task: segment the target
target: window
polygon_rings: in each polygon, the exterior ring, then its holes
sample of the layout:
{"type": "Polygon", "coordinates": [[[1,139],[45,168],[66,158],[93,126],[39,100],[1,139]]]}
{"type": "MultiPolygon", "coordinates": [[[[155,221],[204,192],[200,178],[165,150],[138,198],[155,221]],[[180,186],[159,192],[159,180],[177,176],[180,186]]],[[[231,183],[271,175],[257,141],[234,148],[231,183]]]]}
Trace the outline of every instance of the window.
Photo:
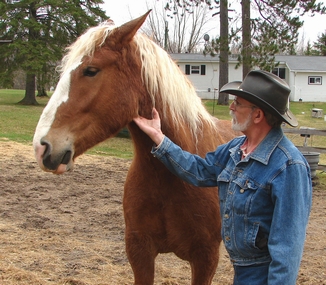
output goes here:
{"type": "Polygon", "coordinates": [[[278,76],[282,79],[285,79],[285,68],[274,68],[272,72],[274,74],[278,76]]]}
{"type": "Polygon", "coordinates": [[[206,65],[185,65],[185,73],[186,75],[195,74],[205,75],[206,73],[206,65]]]}
{"type": "Polygon", "coordinates": [[[199,74],[200,72],[200,66],[191,66],[191,74],[199,74]]]}
{"type": "Polygon", "coordinates": [[[322,76],[308,76],[308,84],[311,85],[322,85],[322,76]]]}

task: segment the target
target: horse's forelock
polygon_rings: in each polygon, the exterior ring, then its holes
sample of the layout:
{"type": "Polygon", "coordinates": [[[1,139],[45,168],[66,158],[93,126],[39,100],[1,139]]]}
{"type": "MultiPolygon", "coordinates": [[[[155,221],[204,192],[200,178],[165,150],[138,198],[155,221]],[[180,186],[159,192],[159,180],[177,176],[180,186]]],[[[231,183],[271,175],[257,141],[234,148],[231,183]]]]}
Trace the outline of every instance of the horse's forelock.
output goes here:
{"type": "Polygon", "coordinates": [[[142,62],[142,77],[146,87],[152,98],[155,106],[155,98],[160,92],[163,105],[163,111],[165,116],[168,107],[175,123],[180,125],[182,121],[187,122],[193,134],[196,136],[201,128],[203,121],[207,121],[210,125],[215,126],[212,118],[204,107],[193,86],[167,53],[144,35],[140,34],[136,34],[135,38],[142,62]]]}
{"type": "Polygon", "coordinates": [[[63,58],[61,64],[58,68],[61,73],[71,69],[76,63],[78,61],[84,56],[92,56],[96,48],[102,46],[107,38],[111,32],[115,27],[112,21],[106,21],[97,26],[89,28],[86,32],[79,37],[73,44],[66,48],[67,52],[63,58]]]}

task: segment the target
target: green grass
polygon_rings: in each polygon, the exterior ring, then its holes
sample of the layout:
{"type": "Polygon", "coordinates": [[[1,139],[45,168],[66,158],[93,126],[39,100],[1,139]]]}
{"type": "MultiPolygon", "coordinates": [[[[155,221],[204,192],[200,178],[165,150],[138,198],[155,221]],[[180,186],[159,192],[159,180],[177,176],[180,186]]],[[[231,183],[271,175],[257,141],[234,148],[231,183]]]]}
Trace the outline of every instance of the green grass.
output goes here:
{"type": "MultiPolygon", "coordinates": [[[[17,104],[24,96],[24,90],[10,90],[0,89],[0,138],[5,138],[22,143],[31,144],[35,128],[43,109],[47,103],[48,98],[36,98],[40,106],[25,106],[17,104]]],[[[114,156],[122,158],[132,158],[133,154],[133,150],[130,138],[116,137],[99,144],[87,152],[91,154],[114,156]]],[[[320,108],[326,111],[326,103],[290,102],[290,110],[295,114],[299,122],[299,126],[309,127],[319,129],[325,129],[326,123],[323,118],[311,118],[311,108],[320,108]]],[[[204,100],[203,102],[209,112],[220,119],[230,120],[229,110],[228,106],[224,106],[218,105],[211,100],[204,100]]],[[[307,140],[309,146],[326,147],[326,137],[315,136],[307,140]]],[[[297,145],[303,145],[304,139],[298,135],[288,134],[289,138],[297,145]]],[[[326,160],[325,155],[321,154],[321,163],[326,165],[326,160]]]]}
{"type": "Polygon", "coordinates": [[[41,113],[46,103],[41,101],[39,106],[24,106],[15,103],[19,102],[23,97],[25,93],[21,90],[0,90],[0,118],[1,116],[0,125],[0,137],[4,137],[17,142],[27,143],[32,141],[33,133],[41,113]]]}
{"type": "MultiPolygon", "coordinates": [[[[27,144],[32,144],[32,141],[35,129],[40,116],[44,108],[48,101],[48,98],[37,98],[39,105],[37,106],[25,106],[17,104],[24,96],[24,90],[8,90],[0,89],[0,138],[5,138],[14,141],[27,144]]],[[[129,138],[119,137],[115,137],[96,146],[86,153],[92,154],[114,156],[129,159],[133,157],[133,147],[129,138]]]]}

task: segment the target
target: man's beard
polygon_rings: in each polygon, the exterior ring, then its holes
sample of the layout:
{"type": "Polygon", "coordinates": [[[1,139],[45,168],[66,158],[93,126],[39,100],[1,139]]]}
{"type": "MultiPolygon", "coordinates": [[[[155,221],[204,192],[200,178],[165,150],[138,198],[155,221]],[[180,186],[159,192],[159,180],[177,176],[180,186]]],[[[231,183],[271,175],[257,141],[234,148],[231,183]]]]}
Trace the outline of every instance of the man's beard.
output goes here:
{"type": "Polygon", "coordinates": [[[245,122],[241,123],[241,124],[236,121],[236,118],[233,111],[231,110],[230,109],[230,114],[232,117],[232,128],[234,131],[238,131],[242,132],[246,131],[249,126],[251,125],[252,113],[252,111],[249,115],[245,122]]]}

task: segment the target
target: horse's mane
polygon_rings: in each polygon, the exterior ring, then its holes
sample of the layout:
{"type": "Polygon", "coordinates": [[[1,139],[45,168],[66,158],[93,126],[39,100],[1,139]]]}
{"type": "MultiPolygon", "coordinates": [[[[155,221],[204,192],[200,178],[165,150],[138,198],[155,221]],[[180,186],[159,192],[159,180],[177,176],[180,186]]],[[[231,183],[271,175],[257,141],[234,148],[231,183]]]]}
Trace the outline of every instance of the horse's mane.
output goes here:
{"type": "MultiPolygon", "coordinates": [[[[174,123],[179,125],[183,122],[187,122],[192,133],[196,136],[201,129],[204,121],[213,126],[215,125],[213,117],[207,112],[196,92],[193,86],[167,53],[146,36],[138,32],[134,38],[136,44],[142,61],[142,78],[155,106],[156,97],[160,94],[163,105],[163,111],[165,116],[168,107],[174,123]]],[[[107,38],[114,30],[115,26],[110,22],[105,22],[89,29],[75,41],[72,45],[67,48],[68,52],[64,57],[59,68],[62,73],[70,70],[76,63],[80,62],[83,56],[92,56],[96,48],[102,46],[107,38]]]]}
{"type": "Polygon", "coordinates": [[[166,52],[152,41],[145,35],[138,33],[134,38],[138,48],[142,62],[142,77],[146,87],[155,104],[155,96],[160,93],[164,111],[165,113],[168,107],[174,122],[181,123],[181,121],[187,122],[193,134],[196,135],[201,128],[203,120],[214,126],[213,119],[206,110],[196,92],[193,86],[177,65],[166,52]]]}

